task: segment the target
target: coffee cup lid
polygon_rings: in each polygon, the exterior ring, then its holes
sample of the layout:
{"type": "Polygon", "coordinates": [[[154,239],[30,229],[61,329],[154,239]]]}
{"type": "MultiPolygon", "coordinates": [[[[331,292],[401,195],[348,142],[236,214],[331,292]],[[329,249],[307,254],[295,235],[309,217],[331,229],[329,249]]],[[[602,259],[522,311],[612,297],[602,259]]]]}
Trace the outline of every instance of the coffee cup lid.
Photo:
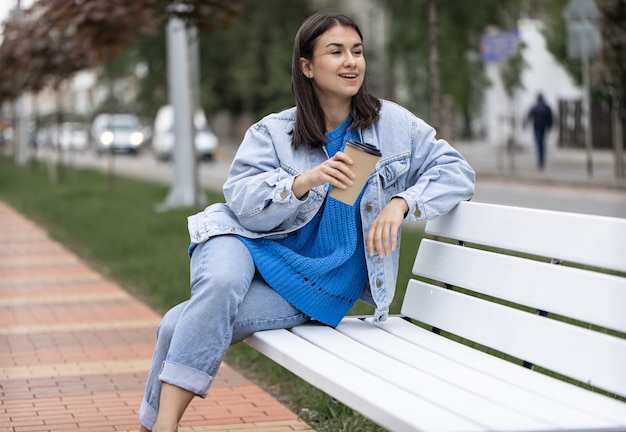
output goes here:
{"type": "Polygon", "coordinates": [[[346,142],[346,145],[350,145],[350,146],[365,152],[372,155],[380,157],[382,154],[380,150],[376,147],[371,144],[359,142],[353,139],[351,139],[346,142]]]}

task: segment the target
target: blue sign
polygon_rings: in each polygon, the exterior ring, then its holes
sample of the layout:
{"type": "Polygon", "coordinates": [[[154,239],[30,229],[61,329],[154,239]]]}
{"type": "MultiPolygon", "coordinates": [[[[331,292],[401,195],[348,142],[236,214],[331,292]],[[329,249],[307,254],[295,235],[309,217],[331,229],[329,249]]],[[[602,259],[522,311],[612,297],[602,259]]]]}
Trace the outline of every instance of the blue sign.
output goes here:
{"type": "Polygon", "coordinates": [[[512,30],[495,34],[483,35],[481,38],[481,57],[484,63],[493,63],[503,61],[515,53],[519,39],[519,32],[516,30],[512,30]]]}

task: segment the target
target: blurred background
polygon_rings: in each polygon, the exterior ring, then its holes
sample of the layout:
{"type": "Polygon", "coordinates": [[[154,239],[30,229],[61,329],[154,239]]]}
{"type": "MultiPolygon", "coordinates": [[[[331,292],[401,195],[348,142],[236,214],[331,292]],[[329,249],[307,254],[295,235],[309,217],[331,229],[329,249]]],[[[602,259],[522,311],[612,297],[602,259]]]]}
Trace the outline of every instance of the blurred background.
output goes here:
{"type": "Polygon", "coordinates": [[[585,149],[588,175],[592,175],[591,151],[602,150],[612,155],[615,177],[624,178],[623,151],[626,92],[626,0],[479,0],[471,3],[461,0],[199,0],[1,0],[0,5],[0,151],[14,155],[18,164],[47,147],[62,152],[149,154],[160,161],[170,161],[176,144],[172,95],[177,93],[173,55],[177,53],[170,40],[172,22],[183,23],[187,43],[184,69],[193,117],[193,140],[197,158],[212,160],[228,145],[236,145],[250,125],[264,115],[294,105],[290,82],[292,44],[296,32],[305,17],[320,9],[335,9],[353,16],[364,32],[369,88],[375,95],[399,102],[437,128],[439,136],[452,142],[474,143],[512,152],[533,146],[533,134],[524,129],[524,119],[540,92],[554,112],[555,124],[546,144],[552,149],[585,149]]]}

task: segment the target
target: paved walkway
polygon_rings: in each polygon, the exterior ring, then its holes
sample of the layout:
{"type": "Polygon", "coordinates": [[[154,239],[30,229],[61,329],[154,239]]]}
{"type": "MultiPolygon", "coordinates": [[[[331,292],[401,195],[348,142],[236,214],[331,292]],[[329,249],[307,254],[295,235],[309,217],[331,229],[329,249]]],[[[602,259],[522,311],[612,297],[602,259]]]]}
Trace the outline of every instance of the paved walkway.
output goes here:
{"type": "MultiPolygon", "coordinates": [[[[158,314],[131,296],[117,285],[91,269],[74,254],[48,237],[47,232],[4,203],[0,201],[0,432],[60,431],[72,432],[134,431],[138,429],[137,415],[155,341],[155,329],[161,319],[158,314]]],[[[207,400],[195,398],[181,422],[181,432],[236,431],[275,432],[309,430],[292,412],[230,367],[223,365],[207,400]]]]}
{"type": "Polygon", "coordinates": [[[546,169],[538,172],[536,160],[536,153],[533,147],[526,146],[519,148],[514,152],[482,142],[454,142],[455,147],[460,151],[476,171],[478,181],[512,182],[532,184],[596,188],[619,191],[626,191],[626,179],[615,177],[615,156],[612,150],[596,148],[589,159],[584,149],[573,149],[549,147],[546,153],[546,169]]]}

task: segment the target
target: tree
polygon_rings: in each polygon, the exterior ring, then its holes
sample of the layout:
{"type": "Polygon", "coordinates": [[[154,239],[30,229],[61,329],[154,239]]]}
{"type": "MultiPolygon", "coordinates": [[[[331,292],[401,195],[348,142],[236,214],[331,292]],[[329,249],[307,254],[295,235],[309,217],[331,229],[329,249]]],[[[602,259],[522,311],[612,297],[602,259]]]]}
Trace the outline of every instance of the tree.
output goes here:
{"type": "Polygon", "coordinates": [[[29,10],[17,12],[5,25],[3,42],[0,48],[0,101],[15,99],[24,90],[38,91],[55,78],[57,86],[61,79],[81,69],[92,65],[94,59],[88,49],[81,41],[74,37],[74,28],[69,28],[59,23],[56,16],[49,14],[49,7],[38,2],[29,10]]]}
{"type": "Polygon", "coordinates": [[[603,79],[611,90],[611,98],[613,113],[612,123],[613,143],[615,158],[615,177],[624,178],[625,174],[623,154],[624,146],[624,137],[623,126],[626,121],[626,0],[598,0],[597,4],[602,17],[602,32],[604,47],[602,61],[605,72],[603,79]]]}
{"type": "MultiPolygon", "coordinates": [[[[307,0],[266,0],[262,2],[245,2],[236,18],[217,23],[210,32],[201,31],[199,40],[200,52],[200,102],[208,115],[224,110],[236,115],[246,112],[256,117],[293,105],[293,96],[291,92],[291,59],[294,35],[304,19],[312,13],[307,0]]],[[[128,48],[122,56],[135,56],[135,61],[146,65],[148,72],[141,80],[138,92],[137,101],[147,116],[153,117],[160,106],[166,103],[166,93],[165,40],[160,32],[153,36],[144,36],[136,48],[128,48]]]]}
{"type": "Polygon", "coordinates": [[[291,62],[294,37],[302,21],[312,13],[307,0],[266,0],[262,2],[247,2],[238,19],[228,28],[203,36],[201,40],[201,66],[203,73],[203,105],[211,111],[225,108],[234,113],[248,112],[257,117],[294,105],[291,89],[291,62]],[[221,100],[223,104],[217,106],[213,100],[221,100]]]}
{"type": "Polygon", "coordinates": [[[523,71],[528,67],[528,64],[524,58],[523,52],[527,45],[523,42],[519,42],[517,46],[515,53],[508,58],[504,63],[501,69],[500,74],[505,92],[509,99],[513,99],[516,91],[525,89],[522,80],[523,71]]]}
{"type": "Polygon", "coordinates": [[[626,117],[626,113],[625,109],[626,105],[626,0],[595,0],[601,15],[601,26],[603,41],[603,54],[601,60],[604,70],[603,79],[605,83],[614,89],[619,99],[621,110],[621,117],[623,122],[626,117]]]}
{"type": "MultiPolygon", "coordinates": [[[[523,71],[529,66],[524,58],[523,52],[526,48],[525,42],[519,42],[514,53],[504,61],[500,70],[500,75],[504,89],[512,108],[510,112],[514,112],[515,100],[517,91],[525,89],[522,81],[523,71]]],[[[511,114],[508,118],[510,125],[510,134],[507,140],[507,151],[509,162],[509,167],[512,171],[515,170],[515,154],[517,150],[516,134],[515,133],[518,127],[516,117],[511,114]]]]}
{"type": "MultiPolygon", "coordinates": [[[[594,23],[600,30],[602,38],[602,49],[592,60],[590,79],[591,95],[593,99],[601,99],[611,105],[614,116],[613,121],[613,145],[615,152],[615,168],[616,177],[624,177],[623,149],[624,144],[623,126],[626,120],[626,0],[594,0],[600,14],[600,20],[594,23]]],[[[563,16],[563,12],[571,0],[552,0],[550,4],[551,25],[546,27],[546,35],[548,48],[555,57],[568,71],[573,78],[580,84],[582,80],[582,70],[580,62],[571,60],[567,55],[566,34],[566,24],[563,16]]]]}
{"type": "Polygon", "coordinates": [[[52,81],[57,83],[69,77],[77,71],[111,59],[141,32],[153,29],[154,22],[146,6],[151,0],[138,1],[128,5],[122,0],[79,2],[72,0],[39,0],[30,8],[11,17],[5,25],[5,39],[0,47],[0,62],[2,66],[2,90],[0,90],[0,101],[13,99],[24,91],[38,91],[52,81]]]}
{"type": "MultiPolygon", "coordinates": [[[[237,13],[240,8],[241,0],[134,0],[130,2],[123,0],[39,0],[27,11],[14,15],[5,26],[5,39],[0,47],[0,83],[0,103],[6,100],[13,100],[22,93],[28,91],[37,92],[51,81],[57,93],[61,82],[78,71],[97,64],[109,65],[104,70],[112,74],[111,61],[128,45],[137,41],[142,33],[155,33],[169,17],[175,16],[182,19],[186,24],[205,29],[212,29],[216,22],[221,22],[237,13]]],[[[26,143],[23,139],[18,141],[18,155],[25,154],[26,143]]],[[[50,163],[51,180],[56,180],[56,163],[50,163]]],[[[26,122],[23,117],[19,119],[22,126],[26,122]]],[[[57,121],[61,121],[59,109],[57,121]]]]}
{"type": "MultiPolygon", "coordinates": [[[[523,15],[539,16],[550,19],[564,0],[481,0],[479,7],[468,7],[468,3],[460,0],[449,0],[444,2],[437,2],[437,22],[438,52],[441,95],[451,95],[455,106],[462,115],[464,129],[462,134],[468,137],[472,136],[471,121],[475,112],[479,111],[481,104],[483,91],[488,84],[484,76],[482,64],[479,60],[480,46],[480,38],[488,26],[508,29],[515,28],[518,19],[523,15]]],[[[428,59],[430,55],[428,30],[429,4],[432,0],[416,0],[409,2],[402,0],[379,0],[380,4],[387,10],[391,23],[389,49],[391,64],[389,70],[400,70],[407,87],[407,100],[403,102],[407,107],[430,121],[434,120],[431,108],[433,98],[428,97],[434,76],[428,71],[428,59]]]]}
{"type": "Polygon", "coordinates": [[[154,33],[160,29],[169,16],[178,16],[204,29],[212,29],[217,24],[239,12],[242,0],[134,0],[130,2],[126,0],[39,0],[30,8],[9,18],[5,25],[5,36],[0,49],[0,101],[11,100],[24,91],[38,91],[52,79],[61,80],[84,68],[111,61],[127,46],[138,41],[141,34],[154,33]]]}
{"type": "Polygon", "coordinates": [[[430,113],[433,126],[438,130],[441,125],[441,95],[440,84],[439,61],[438,39],[437,28],[437,0],[428,0],[428,16],[429,60],[430,96],[430,104],[431,108],[430,113]]]}

